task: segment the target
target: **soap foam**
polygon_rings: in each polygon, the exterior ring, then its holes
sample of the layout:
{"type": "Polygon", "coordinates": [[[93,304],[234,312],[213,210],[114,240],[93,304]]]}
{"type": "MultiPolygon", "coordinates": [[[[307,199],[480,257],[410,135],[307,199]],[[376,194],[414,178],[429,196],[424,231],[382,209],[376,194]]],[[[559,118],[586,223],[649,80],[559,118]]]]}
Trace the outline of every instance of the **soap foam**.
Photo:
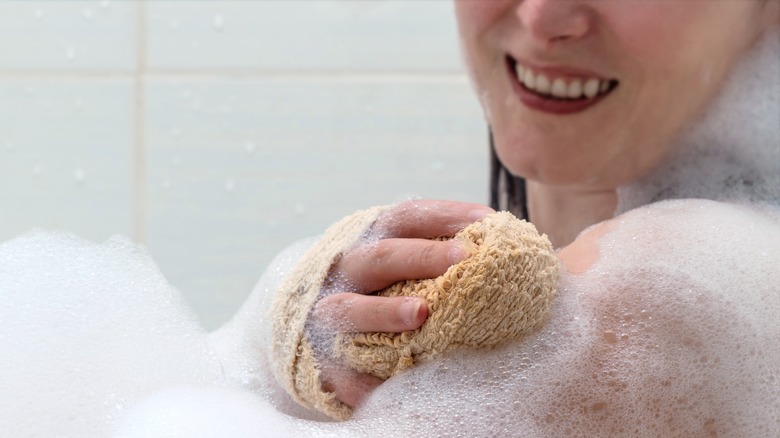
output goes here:
{"type": "Polygon", "coordinates": [[[163,387],[176,384],[211,385],[223,380],[220,365],[207,341],[205,334],[183,302],[181,295],[167,283],[147,254],[124,238],[113,238],[101,246],[67,234],[33,232],[0,245],[0,389],[0,430],[9,436],[106,436],[111,426],[136,401],[163,387]]]}
{"type": "Polygon", "coordinates": [[[116,436],[126,438],[169,436],[348,436],[707,436],[777,436],[780,432],[780,313],[777,267],[780,263],[780,212],[707,201],[679,200],[641,208],[618,218],[599,242],[600,259],[583,274],[565,274],[547,325],[523,341],[490,351],[458,351],[394,377],[378,388],[350,421],[338,423],[308,421],[323,418],[294,405],[268,377],[268,320],[264,314],[270,295],[308,244],[299,245],[278,257],[235,320],[215,334],[205,334],[145,252],[119,237],[98,246],[69,235],[35,232],[0,245],[0,285],[4,298],[0,306],[0,380],[0,431],[17,436],[116,436]]]}

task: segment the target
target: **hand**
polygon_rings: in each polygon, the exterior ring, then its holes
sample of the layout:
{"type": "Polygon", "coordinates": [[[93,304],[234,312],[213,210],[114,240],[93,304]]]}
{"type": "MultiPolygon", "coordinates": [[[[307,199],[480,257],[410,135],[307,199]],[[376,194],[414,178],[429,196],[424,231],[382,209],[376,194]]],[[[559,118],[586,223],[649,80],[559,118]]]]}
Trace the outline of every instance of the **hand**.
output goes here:
{"type": "MultiPolygon", "coordinates": [[[[466,258],[469,254],[455,242],[431,240],[437,237],[451,237],[468,225],[492,212],[490,208],[477,204],[442,201],[410,201],[398,205],[383,214],[370,229],[367,238],[343,256],[332,268],[327,289],[334,292],[319,301],[312,315],[317,326],[341,332],[398,332],[420,328],[428,316],[428,307],[424,299],[405,297],[383,297],[368,295],[403,280],[433,278],[443,274],[450,266],[466,258]]],[[[370,375],[357,373],[322,357],[321,375],[324,390],[335,393],[342,402],[352,407],[359,405],[365,397],[384,380],[370,375]]]]}

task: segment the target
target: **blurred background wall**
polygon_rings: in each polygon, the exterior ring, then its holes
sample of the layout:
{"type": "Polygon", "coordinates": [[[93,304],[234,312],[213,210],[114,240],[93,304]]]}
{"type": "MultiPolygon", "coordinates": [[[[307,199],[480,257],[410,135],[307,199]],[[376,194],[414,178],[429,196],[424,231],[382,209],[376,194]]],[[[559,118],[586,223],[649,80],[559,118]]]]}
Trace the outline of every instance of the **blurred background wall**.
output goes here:
{"type": "Polygon", "coordinates": [[[357,209],[417,197],[486,202],[488,164],[485,125],[461,64],[451,3],[443,0],[332,1],[326,0],[237,1],[139,0],[109,1],[1,1],[0,11],[0,241],[8,240],[34,227],[68,231],[100,243],[113,234],[126,235],[147,248],[168,280],[182,291],[207,328],[216,328],[234,314],[274,255],[291,242],[321,233],[330,223],[357,209]]]}

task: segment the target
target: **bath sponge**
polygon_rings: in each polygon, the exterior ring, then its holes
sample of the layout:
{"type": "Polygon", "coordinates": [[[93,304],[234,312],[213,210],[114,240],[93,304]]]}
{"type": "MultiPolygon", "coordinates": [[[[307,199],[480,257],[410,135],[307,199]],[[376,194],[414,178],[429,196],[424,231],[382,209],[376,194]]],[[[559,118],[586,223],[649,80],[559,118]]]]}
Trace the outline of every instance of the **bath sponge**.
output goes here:
{"type": "MultiPolygon", "coordinates": [[[[470,257],[448,269],[446,273],[438,278],[400,282],[378,293],[383,296],[406,296],[425,297],[429,304],[429,317],[420,329],[399,333],[351,333],[336,336],[331,354],[339,361],[356,370],[386,379],[415,365],[457,348],[489,348],[521,338],[539,327],[544,321],[556,288],[558,273],[558,261],[546,236],[539,234],[533,225],[506,212],[498,212],[490,215],[464,229],[453,238],[472,253],[470,257]]],[[[319,295],[330,268],[342,254],[356,244],[386,207],[375,207],[346,218],[330,228],[319,242],[303,257],[277,293],[272,309],[273,327],[273,367],[276,378],[297,402],[343,421],[351,416],[351,409],[321,387],[317,359],[305,322],[319,295]]]]}
{"type": "Polygon", "coordinates": [[[519,339],[537,329],[543,322],[556,288],[558,273],[558,260],[547,237],[539,234],[533,224],[517,219],[509,212],[500,212],[491,215],[461,231],[454,238],[473,253],[469,258],[451,267],[442,276],[432,279],[400,282],[379,293],[382,297],[407,296],[426,298],[429,306],[429,317],[420,329],[399,333],[356,333],[339,336],[334,347],[334,354],[355,370],[387,379],[419,363],[460,347],[488,348],[519,339]]]}

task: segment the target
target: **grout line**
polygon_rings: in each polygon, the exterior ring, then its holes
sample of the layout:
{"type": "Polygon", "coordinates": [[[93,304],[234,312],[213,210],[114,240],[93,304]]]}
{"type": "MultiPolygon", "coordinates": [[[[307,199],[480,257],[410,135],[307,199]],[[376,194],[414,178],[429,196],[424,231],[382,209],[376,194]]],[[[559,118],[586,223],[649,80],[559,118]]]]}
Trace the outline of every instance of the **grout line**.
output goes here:
{"type": "Polygon", "coordinates": [[[146,223],[147,219],[146,178],[147,174],[146,157],[145,106],[145,96],[146,50],[146,11],[145,0],[136,0],[136,41],[137,45],[136,49],[137,61],[136,70],[133,75],[134,85],[134,161],[133,166],[134,170],[133,187],[133,240],[137,243],[146,244],[146,223]]]}
{"type": "MultiPolygon", "coordinates": [[[[139,60],[137,69],[143,68],[143,77],[147,79],[190,80],[239,79],[278,79],[298,81],[320,80],[325,81],[399,81],[403,82],[422,81],[460,81],[466,79],[466,74],[462,72],[346,72],[324,71],[282,71],[249,69],[243,70],[195,69],[165,70],[151,71],[146,69],[145,60],[140,59],[145,53],[145,49],[141,49],[144,53],[139,50],[139,60]]],[[[100,80],[138,80],[139,72],[82,71],[76,72],[49,70],[0,70],[0,79],[34,80],[39,79],[71,81],[87,80],[91,81],[100,80]]],[[[139,44],[144,43],[139,40],[139,44]]]]}
{"type": "Polygon", "coordinates": [[[402,83],[421,82],[429,83],[436,82],[463,82],[468,80],[466,73],[397,73],[393,72],[359,73],[340,74],[296,71],[280,72],[245,72],[237,71],[233,72],[205,71],[201,70],[187,73],[180,72],[150,73],[149,77],[158,80],[204,81],[213,80],[275,80],[301,82],[325,82],[332,83],[355,82],[398,82],[402,83]]]}
{"type": "Polygon", "coordinates": [[[117,72],[96,70],[76,72],[52,69],[53,70],[21,69],[0,69],[0,79],[21,80],[37,80],[41,79],[70,81],[77,80],[110,80],[123,79],[125,80],[134,78],[135,72],[117,72]]]}

